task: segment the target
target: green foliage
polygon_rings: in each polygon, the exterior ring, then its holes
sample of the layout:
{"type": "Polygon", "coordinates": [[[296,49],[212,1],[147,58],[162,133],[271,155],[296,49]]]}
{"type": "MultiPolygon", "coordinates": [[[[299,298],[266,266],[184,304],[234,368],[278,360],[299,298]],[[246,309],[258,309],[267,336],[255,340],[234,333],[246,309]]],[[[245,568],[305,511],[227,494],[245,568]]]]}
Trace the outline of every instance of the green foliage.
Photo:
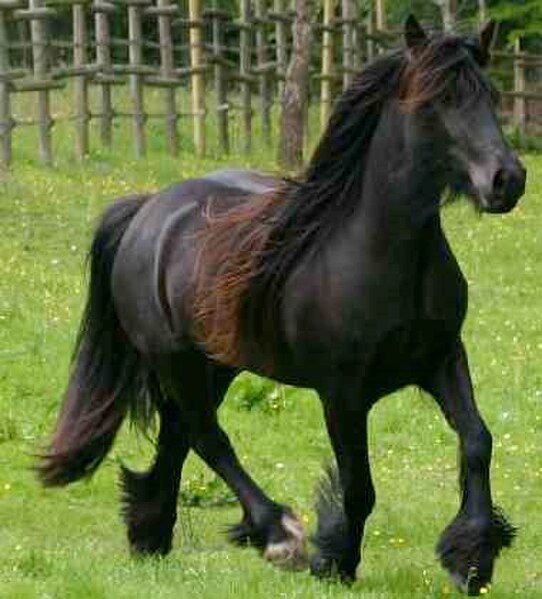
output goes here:
{"type": "Polygon", "coordinates": [[[268,414],[277,414],[284,410],[287,406],[287,402],[288,388],[271,380],[261,377],[253,376],[246,373],[237,378],[232,385],[228,395],[230,401],[241,410],[250,411],[257,409],[263,413],[268,414]]]}
{"type": "Polygon", "coordinates": [[[512,146],[517,150],[534,154],[542,154],[542,137],[539,135],[531,135],[524,133],[522,133],[516,129],[514,129],[508,134],[508,138],[512,146]]]}
{"type": "Polygon", "coordinates": [[[14,420],[7,415],[0,423],[0,444],[7,442],[16,440],[19,435],[18,427],[14,420]]]}
{"type": "Polygon", "coordinates": [[[236,500],[233,494],[221,479],[216,476],[210,477],[201,472],[195,476],[183,481],[183,486],[180,495],[181,504],[185,507],[215,507],[235,504],[236,500]]]}
{"type": "Polygon", "coordinates": [[[522,38],[528,44],[524,49],[531,46],[533,50],[542,48],[542,2],[538,0],[496,0],[490,3],[490,12],[491,16],[500,22],[503,30],[501,34],[509,44],[518,38],[522,38]]]}
{"type": "MultiPolygon", "coordinates": [[[[501,47],[512,42],[520,36],[524,41],[525,48],[534,51],[542,51],[542,2],[538,0],[487,0],[486,4],[489,16],[499,21],[498,45],[501,47]]],[[[387,0],[386,4],[389,22],[392,27],[399,27],[404,21],[409,13],[413,13],[424,22],[438,29],[442,26],[441,12],[435,1],[419,0],[387,0]]],[[[458,3],[457,22],[458,31],[473,32],[477,30],[479,19],[479,0],[467,0],[458,3]]]]}
{"type": "Polygon", "coordinates": [[[386,4],[388,21],[390,25],[398,27],[404,23],[409,14],[414,14],[419,20],[436,28],[441,26],[440,11],[435,3],[425,0],[388,0],[386,4]]]}

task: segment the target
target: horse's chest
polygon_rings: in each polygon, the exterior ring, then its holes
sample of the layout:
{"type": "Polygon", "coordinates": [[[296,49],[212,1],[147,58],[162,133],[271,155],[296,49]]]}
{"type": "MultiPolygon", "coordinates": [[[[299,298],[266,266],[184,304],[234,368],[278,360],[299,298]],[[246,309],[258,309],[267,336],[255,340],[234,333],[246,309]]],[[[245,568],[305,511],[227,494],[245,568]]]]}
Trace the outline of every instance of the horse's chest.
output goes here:
{"type": "Polygon", "coordinates": [[[307,380],[313,378],[334,379],[337,372],[345,372],[359,382],[363,379],[379,395],[411,383],[417,383],[430,368],[434,368],[441,356],[459,335],[466,311],[467,293],[465,281],[444,239],[435,233],[422,243],[408,246],[379,260],[370,260],[364,255],[355,263],[351,260],[327,260],[332,266],[311,272],[295,286],[299,296],[292,295],[285,329],[294,355],[301,357],[294,364],[302,363],[308,369],[307,380]]]}
{"type": "Polygon", "coordinates": [[[366,387],[370,388],[375,396],[381,396],[409,384],[421,384],[427,374],[433,371],[437,365],[449,350],[457,336],[458,332],[454,327],[450,327],[448,321],[425,319],[418,319],[398,326],[384,334],[378,344],[373,348],[373,352],[367,355],[367,359],[364,378],[366,387]]]}
{"type": "Polygon", "coordinates": [[[395,285],[380,286],[378,292],[372,291],[370,301],[364,302],[354,309],[348,318],[350,325],[343,328],[345,343],[340,345],[352,349],[345,358],[348,362],[353,355],[359,370],[365,380],[364,384],[376,398],[409,384],[421,384],[426,375],[433,371],[459,336],[466,311],[466,287],[462,277],[454,265],[433,264],[426,267],[423,273],[412,271],[409,279],[395,285]]]}
{"type": "Polygon", "coordinates": [[[419,384],[438,364],[460,334],[467,307],[467,294],[465,282],[455,262],[427,263],[422,272],[413,273],[412,283],[404,285],[401,290],[395,289],[388,302],[382,301],[384,307],[375,307],[374,314],[378,316],[378,323],[372,331],[370,325],[366,328],[373,333],[373,338],[361,336],[358,343],[360,356],[362,356],[369,384],[375,388],[378,394],[383,394],[408,384],[419,384]]]}

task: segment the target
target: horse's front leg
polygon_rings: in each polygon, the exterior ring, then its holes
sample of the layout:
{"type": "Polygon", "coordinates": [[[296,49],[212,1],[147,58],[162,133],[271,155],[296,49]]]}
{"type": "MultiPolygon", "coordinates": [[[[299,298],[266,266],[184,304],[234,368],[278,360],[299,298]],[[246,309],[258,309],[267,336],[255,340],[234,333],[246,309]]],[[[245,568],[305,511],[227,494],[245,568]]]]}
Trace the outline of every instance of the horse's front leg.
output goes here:
{"type": "Polygon", "coordinates": [[[338,475],[331,470],[329,478],[323,485],[317,505],[318,519],[318,528],[313,540],[318,550],[311,562],[311,572],[318,577],[335,578],[348,582],[355,580],[356,569],[360,561],[360,548],[366,519],[372,511],[375,501],[375,494],[370,472],[367,442],[367,410],[358,406],[354,408],[350,407],[345,397],[329,397],[323,400],[326,423],[338,466],[338,475]]]}
{"type": "Polygon", "coordinates": [[[490,466],[492,447],[492,438],[476,407],[466,354],[463,344],[459,340],[455,349],[423,386],[435,397],[447,420],[458,434],[460,446],[460,482],[462,498],[459,513],[443,533],[437,547],[437,552],[443,566],[449,571],[452,578],[459,588],[470,595],[476,595],[491,581],[494,563],[502,547],[510,546],[516,531],[506,520],[502,513],[492,503],[490,484],[490,466]]]}

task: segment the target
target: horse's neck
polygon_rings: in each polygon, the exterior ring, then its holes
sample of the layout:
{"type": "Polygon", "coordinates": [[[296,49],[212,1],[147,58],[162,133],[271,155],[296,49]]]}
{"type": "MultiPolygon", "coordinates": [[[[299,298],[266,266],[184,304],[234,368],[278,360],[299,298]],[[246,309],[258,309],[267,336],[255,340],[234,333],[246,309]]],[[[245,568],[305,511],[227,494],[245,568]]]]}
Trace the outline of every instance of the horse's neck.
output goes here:
{"type": "Polygon", "coordinates": [[[403,241],[413,240],[428,221],[437,222],[442,186],[439,180],[436,164],[436,158],[425,145],[410,146],[405,140],[400,125],[401,115],[392,115],[388,118],[383,118],[374,135],[365,168],[365,174],[358,207],[354,213],[352,225],[359,233],[378,244],[380,248],[392,247],[403,241]]]}

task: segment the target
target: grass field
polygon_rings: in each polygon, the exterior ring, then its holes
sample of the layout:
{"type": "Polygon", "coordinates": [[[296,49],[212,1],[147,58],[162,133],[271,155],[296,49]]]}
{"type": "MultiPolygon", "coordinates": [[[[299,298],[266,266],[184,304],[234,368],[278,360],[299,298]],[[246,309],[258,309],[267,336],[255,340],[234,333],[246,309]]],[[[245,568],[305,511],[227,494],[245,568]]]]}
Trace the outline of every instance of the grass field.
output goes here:
{"type": "MultiPolygon", "coordinates": [[[[39,166],[31,159],[30,142],[24,140],[18,149],[21,160],[0,181],[0,598],[13,599],[237,598],[243,599],[443,597],[456,594],[434,558],[433,547],[441,531],[456,512],[456,442],[431,400],[409,389],[384,400],[372,411],[371,448],[378,504],[367,528],[364,559],[357,583],[350,588],[316,582],[307,574],[280,573],[259,559],[254,551],[229,547],[221,532],[224,525],[238,520],[239,512],[226,488],[197,460],[191,457],[186,469],[181,516],[172,553],[163,560],[138,561],[129,557],[118,512],[116,480],[119,459],[142,468],[151,456],[149,443],[125,429],[110,456],[94,480],[59,491],[40,490],[31,471],[32,457],[51,429],[67,375],[68,363],[85,292],[83,260],[95,218],[112,198],[130,191],[154,188],[228,164],[239,166],[250,164],[242,158],[198,160],[186,153],[177,160],[163,157],[159,135],[151,139],[149,158],[131,162],[129,147],[111,152],[95,151],[82,167],[63,157],[52,170],[39,166]]],[[[493,469],[494,497],[520,529],[517,544],[498,561],[492,597],[542,597],[542,461],[540,457],[542,384],[542,250],[540,230],[542,219],[542,159],[526,156],[530,187],[520,207],[508,217],[478,217],[462,202],[445,209],[445,226],[471,285],[470,311],[465,333],[479,404],[495,439],[493,469]]],[[[247,376],[235,383],[221,417],[247,467],[276,500],[290,503],[313,528],[312,490],[324,462],[330,453],[317,399],[311,392],[269,387],[247,376]]],[[[275,168],[271,158],[261,150],[249,161],[252,166],[275,168]]],[[[61,138],[59,156],[64,156],[69,139],[61,138]]]]}

